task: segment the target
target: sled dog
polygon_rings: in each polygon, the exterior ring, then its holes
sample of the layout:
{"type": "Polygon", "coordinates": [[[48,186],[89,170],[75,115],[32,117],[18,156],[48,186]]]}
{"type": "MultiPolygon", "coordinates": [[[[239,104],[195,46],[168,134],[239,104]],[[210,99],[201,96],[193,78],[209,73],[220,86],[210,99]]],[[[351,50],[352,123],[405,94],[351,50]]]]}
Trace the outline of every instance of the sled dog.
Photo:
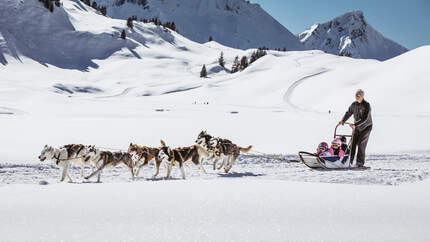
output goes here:
{"type": "Polygon", "coordinates": [[[96,148],[91,148],[85,156],[85,160],[90,161],[97,164],[97,170],[84,178],[87,180],[96,175],[97,175],[97,182],[101,182],[101,176],[102,170],[108,167],[115,167],[121,165],[126,167],[130,170],[132,181],[135,178],[134,173],[134,169],[136,165],[133,159],[132,155],[127,152],[113,152],[101,150],[96,148]]]}
{"type": "Polygon", "coordinates": [[[221,141],[223,140],[218,140],[216,145],[215,148],[215,155],[219,157],[222,153],[226,158],[224,158],[220,167],[220,169],[223,165],[226,160],[226,163],[224,167],[224,171],[227,173],[229,172],[233,165],[236,161],[240,154],[241,153],[247,153],[252,149],[252,145],[250,145],[246,148],[243,148],[236,145],[232,143],[226,143],[221,141]]]}
{"type": "Polygon", "coordinates": [[[197,138],[195,142],[196,143],[202,146],[210,154],[209,161],[211,161],[213,165],[213,170],[216,170],[216,165],[219,160],[225,158],[221,156],[217,156],[215,153],[215,146],[217,142],[217,138],[214,137],[206,133],[208,132],[204,131],[201,131],[197,138]]]}
{"type": "Polygon", "coordinates": [[[205,169],[202,165],[202,160],[209,157],[209,153],[202,147],[198,144],[188,147],[179,148],[171,149],[170,147],[166,146],[165,142],[161,140],[161,149],[158,156],[160,161],[166,161],[167,165],[167,172],[166,179],[170,178],[172,167],[178,164],[181,172],[182,179],[185,179],[184,162],[192,162],[206,173],[205,169]]]}
{"type": "Polygon", "coordinates": [[[51,146],[45,145],[40,154],[38,158],[42,162],[46,160],[50,160],[54,161],[57,166],[62,169],[60,181],[64,181],[66,175],[71,183],[73,181],[68,173],[68,169],[71,163],[81,167],[81,177],[84,177],[84,167],[88,166],[92,168],[96,165],[90,161],[84,159],[84,155],[91,149],[95,146],[87,146],[80,144],[68,144],[70,145],[65,145],[59,148],[56,148],[51,146]]]}
{"type": "Polygon", "coordinates": [[[135,157],[136,168],[135,169],[135,177],[137,177],[142,167],[147,166],[151,160],[155,159],[156,171],[154,177],[158,176],[159,172],[159,168],[161,163],[161,161],[158,156],[161,148],[157,148],[145,146],[138,146],[140,145],[130,143],[128,150],[128,154],[129,153],[135,157]],[[143,158],[143,163],[140,164],[140,162],[143,158]]]}
{"type": "Polygon", "coordinates": [[[247,153],[252,149],[251,145],[246,148],[242,148],[236,145],[231,141],[227,139],[218,138],[213,136],[209,134],[205,131],[201,131],[195,143],[199,144],[207,150],[211,155],[211,159],[213,162],[213,169],[216,170],[216,164],[219,160],[223,160],[221,164],[217,169],[221,169],[227,161],[227,163],[224,169],[227,173],[229,171],[239,155],[240,155],[240,152],[247,153]]]}

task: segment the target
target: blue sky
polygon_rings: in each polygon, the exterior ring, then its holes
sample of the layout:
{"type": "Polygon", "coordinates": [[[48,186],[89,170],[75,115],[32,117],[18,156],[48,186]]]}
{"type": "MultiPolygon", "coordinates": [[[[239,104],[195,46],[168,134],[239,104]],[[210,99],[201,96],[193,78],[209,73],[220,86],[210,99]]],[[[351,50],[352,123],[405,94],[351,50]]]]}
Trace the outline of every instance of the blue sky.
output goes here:
{"type": "Polygon", "coordinates": [[[430,0],[251,0],[252,3],[258,3],[270,14],[294,34],[299,33],[316,23],[320,23],[328,21],[335,17],[352,10],[362,10],[368,23],[385,36],[399,43],[409,49],[413,49],[423,45],[430,45],[430,0]]]}

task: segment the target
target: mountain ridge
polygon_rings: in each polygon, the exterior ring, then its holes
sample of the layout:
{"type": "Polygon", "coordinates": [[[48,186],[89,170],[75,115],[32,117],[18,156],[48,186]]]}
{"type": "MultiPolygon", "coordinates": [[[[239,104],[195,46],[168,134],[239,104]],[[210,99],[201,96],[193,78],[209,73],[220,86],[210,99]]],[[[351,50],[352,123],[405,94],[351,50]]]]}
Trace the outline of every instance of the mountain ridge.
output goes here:
{"type": "Polygon", "coordinates": [[[347,56],[355,58],[372,59],[377,59],[383,61],[394,57],[409,51],[405,47],[384,36],[372,27],[365,19],[362,10],[348,12],[322,24],[315,24],[297,36],[307,49],[317,49],[325,52],[342,56],[347,56]]]}
{"type": "Polygon", "coordinates": [[[270,15],[258,4],[243,0],[214,0],[210,1],[194,0],[172,0],[168,1],[160,0],[95,0],[99,6],[107,6],[107,15],[113,18],[126,19],[132,16],[137,16],[138,19],[144,18],[148,19],[157,18],[163,22],[171,21],[175,22],[179,32],[184,36],[199,43],[204,43],[208,41],[210,37],[222,44],[230,47],[242,49],[256,48],[265,46],[271,49],[279,48],[289,50],[302,50],[304,49],[297,37],[293,34],[270,15]]]}

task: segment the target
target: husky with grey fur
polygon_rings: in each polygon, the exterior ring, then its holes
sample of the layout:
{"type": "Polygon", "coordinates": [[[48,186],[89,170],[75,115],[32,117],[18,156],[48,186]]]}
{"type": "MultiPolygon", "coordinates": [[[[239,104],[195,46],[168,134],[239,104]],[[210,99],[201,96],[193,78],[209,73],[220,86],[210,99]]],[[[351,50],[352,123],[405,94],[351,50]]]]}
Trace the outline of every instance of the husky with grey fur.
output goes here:
{"type": "Polygon", "coordinates": [[[56,148],[51,146],[45,145],[40,154],[38,158],[42,162],[46,160],[54,161],[57,166],[61,169],[61,175],[60,182],[64,181],[66,175],[71,183],[73,181],[68,173],[68,169],[71,164],[76,165],[81,167],[81,177],[84,177],[84,168],[89,167],[94,168],[95,164],[89,161],[85,161],[84,156],[93,146],[87,146],[80,144],[71,144],[56,148]]]}
{"type": "Polygon", "coordinates": [[[135,169],[137,165],[136,159],[133,156],[133,155],[127,152],[114,152],[92,148],[85,154],[85,160],[90,161],[97,165],[97,170],[91,174],[85,177],[87,180],[96,175],[97,175],[97,182],[101,182],[101,174],[103,170],[108,167],[115,167],[121,165],[127,167],[130,171],[132,180],[136,179],[135,178],[135,169]]]}

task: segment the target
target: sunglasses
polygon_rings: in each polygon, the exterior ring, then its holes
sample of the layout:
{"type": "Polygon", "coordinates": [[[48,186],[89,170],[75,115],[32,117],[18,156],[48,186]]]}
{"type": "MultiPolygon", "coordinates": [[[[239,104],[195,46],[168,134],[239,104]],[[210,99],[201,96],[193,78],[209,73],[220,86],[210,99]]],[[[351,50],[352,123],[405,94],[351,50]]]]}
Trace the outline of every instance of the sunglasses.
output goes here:
{"type": "Polygon", "coordinates": [[[355,96],[358,98],[362,96],[361,94],[356,94],[355,96]]]}
{"type": "Polygon", "coordinates": [[[333,147],[339,147],[339,145],[337,144],[332,144],[333,147]]]}

